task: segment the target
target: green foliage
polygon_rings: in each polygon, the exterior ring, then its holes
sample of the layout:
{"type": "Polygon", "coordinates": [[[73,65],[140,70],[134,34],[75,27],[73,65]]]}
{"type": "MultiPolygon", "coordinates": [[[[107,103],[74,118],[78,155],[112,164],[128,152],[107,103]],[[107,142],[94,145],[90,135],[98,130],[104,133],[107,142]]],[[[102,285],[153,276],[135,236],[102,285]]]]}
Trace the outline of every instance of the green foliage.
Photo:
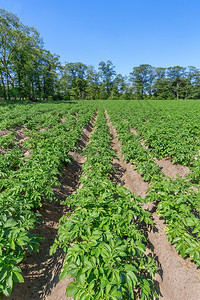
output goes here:
{"type": "Polygon", "coordinates": [[[2,130],[23,124],[23,128],[26,138],[20,145],[20,149],[16,138],[17,128],[10,129],[8,135],[0,137],[1,148],[5,150],[4,154],[0,153],[0,175],[1,179],[0,186],[0,280],[0,293],[9,297],[14,286],[15,282],[24,282],[19,264],[28,252],[38,252],[42,238],[29,232],[34,229],[35,222],[39,222],[40,215],[34,212],[42,205],[44,199],[52,200],[55,199],[53,188],[60,185],[59,179],[60,171],[67,162],[72,161],[68,151],[74,151],[77,147],[77,143],[81,136],[83,127],[88,124],[94,114],[96,107],[93,103],[89,103],[82,106],[64,104],[29,104],[29,110],[24,111],[24,105],[16,105],[13,107],[1,107],[2,114],[0,120],[0,127],[2,130]],[[25,155],[28,148],[29,156],[25,155]]]}
{"type": "Polygon", "coordinates": [[[83,174],[81,178],[82,187],[76,193],[64,201],[73,211],[70,216],[65,214],[61,219],[58,230],[58,238],[51,249],[51,253],[61,246],[66,253],[66,261],[61,278],[66,276],[77,278],[67,289],[68,296],[72,296],[76,299],[84,298],[89,299],[153,299],[156,295],[153,286],[153,278],[156,271],[155,261],[151,256],[146,254],[147,241],[146,232],[152,225],[150,214],[141,208],[142,202],[153,201],[157,204],[157,212],[166,224],[165,228],[170,242],[175,245],[177,251],[184,257],[188,257],[199,266],[200,258],[199,194],[192,189],[192,185],[199,187],[200,173],[199,146],[199,103],[194,101],[165,102],[155,101],[117,101],[114,106],[112,101],[98,103],[91,101],[77,102],[72,103],[42,104],[14,104],[0,107],[0,129],[2,134],[0,141],[0,293],[9,296],[16,282],[22,282],[23,280],[19,264],[28,252],[38,251],[42,238],[31,234],[36,222],[40,222],[40,216],[35,212],[42,204],[45,199],[50,201],[55,198],[53,188],[59,185],[60,172],[71,159],[69,152],[77,150],[77,143],[83,131],[83,127],[87,125],[99,105],[104,105],[117,131],[125,159],[134,164],[134,168],[150,183],[149,192],[144,201],[123,187],[113,184],[111,174],[115,172],[112,163],[117,154],[111,148],[111,137],[102,108],[100,109],[95,128],[85,152],[87,159],[83,166],[83,174]],[[187,179],[178,178],[174,179],[167,178],[157,166],[153,157],[160,159],[168,157],[175,163],[187,165],[192,170],[187,179]],[[23,128],[24,142],[18,142],[17,131],[23,128]],[[134,127],[138,132],[137,136],[129,130],[134,127]]]}
{"type": "Polygon", "coordinates": [[[118,136],[122,146],[122,151],[126,160],[132,162],[145,181],[149,181],[150,185],[149,192],[144,201],[153,201],[158,202],[157,209],[158,215],[164,219],[166,224],[165,228],[169,240],[172,244],[176,244],[176,249],[184,258],[188,256],[199,266],[200,264],[200,237],[199,232],[200,228],[199,215],[200,204],[199,199],[199,194],[192,188],[196,183],[199,188],[200,176],[200,162],[198,153],[200,145],[199,140],[200,133],[198,124],[200,116],[199,113],[199,103],[184,102],[174,103],[169,102],[164,105],[155,101],[142,104],[135,102],[128,102],[126,107],[120,108],[120,101],[115,108],[110,102],[105,105],[108,111],[110,118],[117,130],[118,136]],[[192,173],[188,174],[187,179],[178,178],[172,179],[165,176],[157,166],[155,160],[151,158],[156,156],[159,160],[165,157],[170,157],[173,163],[180,163],[186,165],[191,169],[192,173]],[[137,136],[129,130],[132,128],[137,129],[137,136]]]}
{"type": "Polygon", "coordinates": [[[67,288],[67,296],[72,296],[76,299],[135,299],[139,296],[142,299],[152,299],[156,294],[153,285],[153,277],[156,271],[156,265],[151,255],[145,255],[147,240],[146,242],[145,232],[152,223],[148,212],[141,208],[141,198],[137,197],[125,188],[117,186],[109,179],[112,168],[112,163],[115,152],[111,149],[109,129],[106,123],[105,116],[101,110],[99,112],[94,131],[85,152],[87,159],[83,167],[83,174],[81,179],[82,187],[73,195],[67,198],[64,204],[68,205],[75,210],[70,216],[64,215],[60,220],[58,230],[58,240],[56,239],[51,251],[52,254],[58,247],[62,247],[66,253],[65,263],[63,271],[60,277],[61,280],[67,276],[71,278],[75,277],[75,282],[72,282],[67,288]]]}
{"type": "Polygon", "coordinates": [[[26,99],[36,101],[39,99],[55,99],[59,91],[58,84],[58,71],[60,67],[60,63],[58,60],[58,56],[52,54],[44,48],[43,42],[37,30],[31,27],[26,26],[21,23],[17,16],[2,9],[0,9],[0,72],[1,78],[0,89],[1,95],[5,100],[16,99],[26,99]]]}
{"type": "Polygon", "coordinates": [[[149,199],[153,200],[158,199],[159,201],[158,205],[157,210],[158,215],[162,217],[165,221],[167,225],[165,228],[169,240],[172,244],[176,244],[176,249],[184,258],[188,256],[199,266],[200,264],[200,233],[199,210],[200,206],[198,197],[196,192],[191,188],[190,183],[181,178],[164,180],[159,182],[154,182],[151,187],[149,195],[149,199]]]}

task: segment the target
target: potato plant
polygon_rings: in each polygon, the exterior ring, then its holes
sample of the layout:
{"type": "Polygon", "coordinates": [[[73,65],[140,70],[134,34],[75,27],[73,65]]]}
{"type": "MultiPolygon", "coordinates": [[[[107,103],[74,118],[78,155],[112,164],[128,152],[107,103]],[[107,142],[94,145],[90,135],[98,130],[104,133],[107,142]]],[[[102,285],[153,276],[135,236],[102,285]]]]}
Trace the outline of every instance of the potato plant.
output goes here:
{"type": "Polygon", "coordinates": [[[194,185],[199,188],[200,175],[199,168],[200,164],[199,155],[195,158],[194,154],[198,152],[199,141],[196,140],[200,133],[197,125],[198,119],[191,120],[193,114],[189,113],[189,120],[185,120],[183,116],[187,113],[179,107],[180,120],[174,120],[175,116],[174,112],[170,110],[170,105],[168,105],[167,113],[162,108],[162,117],[156,110],[155,106],[148,106],[129,103],[123,111],[119,109],[119,106],[114,108],[109,102],[104,108],[107,108],[110,119],[117,130],[118,136],[122,146],[122,152],[126,160],[132,162],[136,170],[142,175],[144,180],[150,183],[149,193],[146,197],[146,201],[155,201],[157,203],[157,212],[160,217],[164,219],[166,224],[165,229],[168,236],[169,242],[176,245],[176,249],[184,258],[188,257],[199,266],[200,264],[200,247],[199,232],[200,228],[199,215],[200,208],[199,199],[199,192],[194,191],[192,185],[194,185]],[[186,179],[181,178],[173,179],[166,177],[158,167],[155,161],[152,157],[154,155],[160,158],[170,155],[173,162],[188,164],[192,172],[188,175],[186,179]],[[129,130],[134,126],[138,131],[139,135],[137,136],[129,130]],[[146,149],[141,143],[141,136],[144,140],[150,149],[146,149]],[[175,148],[174,141],[177,141],[175,148]],[[190,143],[193,143],[190,148],[190,143]],[[184,156],[181,155],[184,151],[184,156]]]}
{"type": "Polygon", "coordinates": [[[67,296],[73,296],[75,300],[82,299],[139,299],[152,299],[156,295],[153,278],[156,271],[156,265],[154,260],[151,255],[146,254],[147,241],[145,232],[152,224],[149,213],[141,208],[142,199],[136,196],[125,188],[114,184],[110,178],[110,172],[113,167],[112,162],[115,154],[110,145],[111,138],[109,132],[104,113],[100,110],[94,131],[85,152],[87,159],[83,167],[83,174],[81,180],[83,186],[73,195],[67,198],[64,204],[68,205],[73,209],[73,213],[69,216],[65,215],[60,219],[58,231],[58,238],[51,249],[51,254],[59,247],[63,248],[66,253],[65,264],[60,279],[62,279],[67,276],[71,278],[75,277],[75,281],[69,284],[67,288],[67,296]]]}
{"type": "MultiPolygon", "coordinates": [[[[28,252],[38,251],[42,238],[31,233],[35,225],[39,220],[40,215],[34,212],[40,207],[45,199],[51,200],[55,198],[53,187],[61,185],[59,181],[60,171],[71,158],[68,151],[73,151],[77,148],[77,144],[83,132],[83,127],[87,125],[92,118],[96,110],[96,106],[92,104],[84,107],[78,106],[73,106],[71,110],[69,104],[55,105],[34,104],[31,112],[24,113],[22,120],[19,115],[17,109],[10,110],[10,120],[16,120],[5,124],[4,120],[0,123],[0,127],[4,129],[13,125],[20,125],[23,120],[24,124],[24,132],[28,138],[23,143],[23,147],[21,150],[15,142],[15,135],[16,129],[9,129],[13,133],[9,135],[7,141],[5,136],[0,139],[1,144],[6,150],[5,154],[0,153],[0,174],[1,178],[0,185],[0,284],[0,295],[10,296],[15,283],[23,281],[22,273],[19,264],[28,252]],[[23,148],[29,150],[29,157],[25,156],[23,148]],[[65,122],[60,121],[62,117],[65,117],[65,122]],[[45,130],[40,130],[41,126],[45,130]]],[[[9,115],[9,111],[5,110],[5,115],[9,115]]],[[[20,104],[18,108],[20,110],[20,104]]]]}

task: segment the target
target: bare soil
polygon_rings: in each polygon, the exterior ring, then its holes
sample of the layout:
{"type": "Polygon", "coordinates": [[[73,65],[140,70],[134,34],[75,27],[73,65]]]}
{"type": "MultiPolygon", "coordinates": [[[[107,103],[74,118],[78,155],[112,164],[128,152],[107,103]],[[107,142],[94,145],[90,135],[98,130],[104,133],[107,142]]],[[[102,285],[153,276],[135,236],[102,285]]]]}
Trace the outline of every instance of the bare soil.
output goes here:
{"type": "Polygon", "coordinates": [[[11,132],[9,130],[3,129],[4,130],[0,130],[0,137],[2,136],[6,136],[11,132]]]}
{"type": "MultiPolygon", "coordinates": [[[[165,175],[171,177],[171,178],[175,178],[178,176],[176,175],[183,177],[181,178],[185,178],[187,175],[187,174],[191,172],[189,168],[186,166],[181,165],[177,164],[173,164],[169,158],[164,158],[160,160],[154,157],[152,157],[156,162],[158,166],[165,175]]],[[[143,140],[141,138],[140,140],[141,144],[144,148],[148,150],[149,149],[148,146],[145,145],[143,140]]],[[[138,135],[137,131],[133,128],[129,130],[131,131],[131,132],[138,136],[138,135]]]]}
{"type": "Polygon", "coordinates": [[[24,151],[24,156],[26,157],[25,160],[23,157],[20,159],[24,159],[25,162],[26,161],[31,157],[32,153],[31,151],[30,153],[30,149],[26,148],[23,144],[26,139],[28,139],[30,138],[26,136],[24,130],[22,126],[21,128],[16,130],[15,138],[17,139],[17,146],[18,146],[20,150],[24,151]]]}
{"type": "Polygon", "coordinates": [[[59,300],[74,299],[65,295],[67,285],[73,280],[66,278],[59,282],[59,277],[64,263],[65,253],[60,249],[52,256],[49,255],[49,250],[57,235],[57,228],[59,223],[59,219],[69,210],[64,206],[59,203],[67,198],[66,197],[75,192],[81,186],[79,181],[81,176],[82,165],[86,160],[85,156],[81,155],[83,148],[85,148],[89,141],[89,138],[92,132],[93,125],[96,119],[95,117],[83,130],[83,134],[81,140],[78,145],[80,149],[76,152],[71,152],[70,154],[73,158],[72,162],[66,165],[66,169],[62,171],[62,175],[60,179],[61,186],[53,189],[59,200],[51,203],[45,201],[39,212],[41,215],[41,224],[36,225],[34,232],[45,239],[41,244],[39,252],[30,254],[24,259],[20,266],[22,269],[24,279],[24,283],[16,284],[11,297],[3,297],[3,300],[37,300],[41,299],[50,300],[59,300]]]}
{"type": "Polygon", "coordinates": [[[178,176],[176,175],[183,177],[181,178],[186,178],[187,175],[191,172],[189,168],[186,166],[181,165],[177,164],[176,165],[171,162],[169,158],[164,158],[160,160],[159,160],[156,158],[154,158],[157,164],[160,168],[163,173],[167,176],[172,177],[170,178],[175,178],[178,176]]]}
{"type": "Polygon", "coordinates": [[[196,300],[200,299],[200,271],[189,259],[185,260],[179,255],[177,253],[175,249],[168,241],[167,235],[165,234],[164,227],[165,226],[164,221],[159,218],[155,211],[152,215],[154,220],[154,226],[153,230],[149,234],[149,238],[153,246],[152,250],[154,251],[158,258],[160,263],[160,275],[157,275],[156,278],[160,284],[160,288],[161,294],[159,299],[166,300],[196,300]]]}
{"type": "MultiPolygon", "coordinates": [[[[37,300],[41,299],[50,300],[55,300],[74,299],[66,297],[65,292],[67,286],[72,280],[67,278],[59,282],[59,277],[64,261],[65,253],[59,249],[52,257],[49,254],[49,250],[57,234],[57,228],[60,217],[68,210],[58,202],[48,203],[46,201],[40,211],[42,223],[36,226],[35,232],[45,238],[41,245],[39,253],[29,254],[21,265],[25,282],[17,285],[11,297],[4,297],[3,300],[22,300],[37,300]]],[[[178,255],[173,246],[168,242],[167,237],[164,231],[164,222],[155,214],[156,206],[152,203],[146,204],[146,209],[152,211],[152,216],[154,220],[154,228],[149,234],[149,239],[152,245],[152,251],[157,258],[158,262],[159,273],[156,278],[160,285],[160,295],[159,299],[166,300],[196,300],[200,299],[200,272],[194,264],[178,255]]],[[[114,175],[114,180],[120,184],[125,186],[137,195],[145,198],[148,186],[148,183],[144,182],[140,174],[133,170],[134,165],[130,163],[126,163],[122,155],[120,144],[118,140],[116,131],[109,119],[107,114],[107,119],[110,129],[112,138],[112,145],[119,157],[113,161],[117,171],[114,175]]],[[[84,130],[84,134],[82,139],[79,144],[80,148],[77,152],[70,153],[74,159],[72,163],[66,165],[66,169],[62,171],[62,175],[60,181],[62,185],[58,188],[53,189],[60,200],[65,200],[67,196],[73,193],[80,187],[79,182],[81,174],[81,165],[85,162],[86,158],[81,154],[83,149],[87,145],[95,119],[84,130]]]]}
{"type": "Polygon", "coordinates": [[[106,117],[108,125],[110,129],[110,133],[112,138],[112,144],[113,150],[117,153],[117,157],[118,158],[114,159],[113,164],[116,169],[116,171],[113,175],[115,181],[120,185],[125,185],[129,190],[135,194],[135,195],[140,196],[144,199],[146,195],[148,187],[149,187],[148,183],[143,180],[141,175],[135,170],[133,168],[134,165],[131,163],[127,163],[124,158],[122,154],[121,147],[120,143],[117,137],[117,133],[116,130],[110,121],[109,118],[108,114],[106,112],[106,117]]]}
{"type": "MultiPolygon", "coordinates": [[[[0,136],[4,136],[4,137],[8,136],[11,132],[11,130],[13,131],[14,129],[15,133],[15,138],[14,142],[20,150],[24,151],[25,153],[24,155],[27,157],[32,155],[27,148],[24,147],[23,144],[26,139],[28,139],[30,138],[25,135],[24,126],[22,125],[23,126],[18,126],[13,128],[10,130],[1,130],[0,132],[0,136]]],[[[0,148],[0,152],[3,154],[7,153],[8,149],[4,149],[0,148]]],[[[25,160],[27,160],[26,158],[25,160]]]]}
{"type": "Polygon", "coordinates": [[[63,118],[60,120],[62,123],[66,122],[67,118],[63,118]]]}
{"type": "Polygon", "coordinates": [[[130,131],[131,132],[135,134],[137,137],[138,135],[137,131],[133,128],[131,128],[130,131]]]}
{"type": "Polygon", "coordinates": [[[194,159],[197,160],[198,158],[199,155],[200,157],[200,150],[199,150],[197,155],[195,155],[194,159]]]}
{"type": "MultiPolygon", "coordinates": [[[[158,266],[158,273],[157,273],[154,281],[159,283],[159,289],[157,289],[159,294],[159,299],[166,300],[196,300],[200,299],[200,271],[189,259],[185,260],[177,253],[173,245],[170,244],[164,230],[165,225],[163,220],[158,217],[156,213],[156,207],[154,203],[147,203],[142,207],[152,212],[152,217],[154,221],[154,225],[153,230],[149,232],[149,239],[151,246],[151,250],[156,258],[158,266]]],[[[109,125],[112,138],[112,148],[116,151],[118,158],[113,162],[119,168],[115,176],[118,178],[114,179],[119,183],[124,185],[133,192],[137,191],[137,195],[144,197],[148,188],[148,184],[144,182],[142,178],[134,180],[134,176],[135,172],[133,169],[133,165],[127,164],[122,156],[121,147],[117,137],[116,131],[109,119],[109,117],[106,113],[108,125],[109,125]]]]}

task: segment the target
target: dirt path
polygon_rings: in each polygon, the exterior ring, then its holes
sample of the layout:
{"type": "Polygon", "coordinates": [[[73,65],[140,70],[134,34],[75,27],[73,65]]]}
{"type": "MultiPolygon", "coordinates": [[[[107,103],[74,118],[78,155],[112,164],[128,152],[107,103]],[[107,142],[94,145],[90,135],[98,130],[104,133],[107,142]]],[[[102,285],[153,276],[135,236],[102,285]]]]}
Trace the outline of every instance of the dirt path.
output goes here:
{"type": "MultiPolygon", "coordinates": [[[[94,118],[93,122],[89,124],[86,128],[83,129],[84,133],[83,138],[80,142],[79,146],[80,148],[77,152],[71,153],[73,152],[69,153],[73,156],[74,160],[74,164],[78,165],[77,166],[77,169],[79,169],[78,180],[78,184],[74,190],[73,188],[73,193],[76,192],[77,188],[80,188],[79,181],[81,174],[82,164],[86,161],[86,157],[85,156],[81,154],[83,149],[86,147],[89,142],[90,135],[92,134],[93,130],[93,126],[96,120],[96,118],[94,118]]],[[[65,296],[66,288],[72,280],[73,279],[69,279],[65,278],[57,283],[51,291],[51,293],[43,299],[48,300],[67,300],[74,299],[73,297],[69,297],[65,296]]],[[[66,194],[69,186],[74,184],[73,183],[72,177],[67,175],[62,179],[68,184],[64,184],[62,181],[62,185],[58,192],[60,196],[66,198],[66,194]]],[[[74,172],[75,176],[76,172],[74,172]]]]}
{"type": "MultiPolygon", "coordinates": [[[[160,220],[155,211],[156,207],[151,202],[150,204],[145,205],[146,209],[152,209],[152,216],[154,220],[154,228],[149,234],[149,239],[152,246],[152,251],[158,259],[159,272],[156,276],[155,280],[160,284],[160,294],[159,299],[166,300],[200,300],[200,270],[197,270],[196,266],[188,260],[185,260],[180,256],[169,242],[164,230],[164,222],[160,220]]],[[[115,180],[120,184],[124,185],[133,192],[143,197],[146,193],[148,186],[141,178],[136,177],[135,172],[133,169],[133,165],[125,162],[122,156],[121,147],[117,137],[117,133],[111,122],[109,121],[109,117],[106,113],[107,120],[112,138],[112,145],[117,154],[118,159],[115,159],[114,164],[117,165],[118,169],[115,180]]]]}
{"type": "Polygon", "coordinates": [[[152,249],[157,256],[161,265],[161,275],[156,278],[160,284],[161,295],[159,299],[166,300],[200,300],[200,270],[197,270],[196,266],[189,259],[185,260],[179,255],[177,253],[175,249],[169,242],[164,230],[164,221],[159,218],[155,211],[152,215],[154,220],[154,226],[153,230],[149,234],[149,238],[154,248],[152,249]]]}
{"type": "MultiPolygon", "coordinates": [[[[173,164],[169,158],[163,158],[160,160],[154,157],[152,157],[156,162],[157,165],[165,175],[166,176],[168,176],[172,178],[176,178],[177,176],[178,175],[184,178],[188,175],[187,174],[191,172],[189,168],[186,166],[181,165],[177,164],[173,164]]],[[[140,140],[141,144],[147,151],[149,148],[149,147],[145,145],[141,138],[140,140]]],[[[138,136],[138,135],[137,131],[133,128],[129,130],[131,132],[138,136]]]]}
{"type": "Polygon", "coordinates": [[[117,133],[116,130],[112,124],[109,120],[109,116],[106,112],[106,117],[108,125],[110,129],[110,133],[112,138],[112,146],[115,151],[117,154],[117,159],[114,159],[113,163],[115,168],[116,168],[116,173],[112,175],[116,181],[121,185],[125,185],[129,190],[135,194],[135,195],[140,196],[144,199],[146,195],[147,190],[149,186],[147,182],[144,182],[141,175],[135,170],[133,170],[133,164],[129,163],[126,162],[123,155],[122,154],[120,143],[117,137],[117,133]]]}
{"type": "MultiPolygon", "coordinates": [[[[62,250],[58,250],[52,257],[48,254],[51,246],[57,234],[57,229],[61,216],[68,210],[58,202],[48,203],[47,200],[39,211],[42,220],[41,224],[37,225],[34,232],[45,238],[41,245],[39,253],[33,253],[28,255],[23,261],[21,265],[25,283],[17,284],[13,292],[11,297],[4,297],[3,300],[37,300],[41,299],[50,300],[59,300],[74,299],[65,296],[67,286],[71,280],[65,279],[59,282],[59,277],[64,261],[65,254],[62,250]]],[[[83,147],[84,149],[88,143],[96,117],[83,130],[83,135],[79,144],[80,149],[76,152],[71,152],[70,154],[73,158],[72,163],[66,165],[66,169],[62,173],[61,180],[60,178],[61,185],[59,188],[55,188],[54,191],[60,201],[64,200],[69,195],[76,192],[77,188],[79,188],[82,165],[85,161],[85,156],[81,155],[83,147]]]]}

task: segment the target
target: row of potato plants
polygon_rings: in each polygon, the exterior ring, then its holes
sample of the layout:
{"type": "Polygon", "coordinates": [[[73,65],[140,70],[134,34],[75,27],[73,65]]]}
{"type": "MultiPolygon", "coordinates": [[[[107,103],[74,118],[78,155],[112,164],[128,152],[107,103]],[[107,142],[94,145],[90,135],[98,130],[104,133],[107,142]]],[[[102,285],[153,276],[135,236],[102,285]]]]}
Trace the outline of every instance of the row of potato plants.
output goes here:
{"type": "MultiPolygon", "coordinates": [[[[192,173],[188,175],[188,179],[192,179],[192,182],[199,185],[200,179],[200,129],[199,125],[200,113],[200,101],[194,101],[190,102],[182,101],[177,103],[168,103],[159,107],[158,104],[153,104],[152,115],[148,116],[148,122],[142,122],[141,126],[136,125],[139,134],[149,148],[151,155],[160,159],[164,157],[170,157],[171,162],[186,165],[190,168],[192,173]]],[[[129,114],[129,120],[134,128],[134,117],[129,114]]]]}
{"type": "Polygon", "coordinates": [[[191,182],[180,177],[173,179],[166,177],[156,165],[154,160],[151,157],[151,153],[141,145],[139,137],[129,131],[132,125],[126,118],[125,113],[123,116],[124,120],[122,120],[119,113],[119,109],[108,106],[108,111],[110,118],[118,133],[118,137],[122,146],[122,152],[127,161],[131,161],[145,180],[149,181],[150,185],[146,201],[155,201],[157,204],[157,214],[162,217],[167,225],[165,228],[169,240],[172,244],[176,244],[176,249],[184,258],[188,256],[199,266],[200,264],[200,224],[199,220],[200,202],[199,193],[193,189],[191,182]]]}
{"type": "Polygon", "coordinates": [[[79,111],[78,104],[62,103],[39,103],[35,104],[31,103],[26,103],[24,104],[15,104],[4,106],[0,106],[0,130],[13,128],[17,126],[23,125],[23,126],[30,122],[30,124],[34,123],[35,124],[43,124],[44,128],[46,126],[45,122],[51,122],[53,119],[48,117],[53,116],[63,117],[68,115],[68,110],[65,109],[68,108],[73,112],[72,110],[79,111]]]}
{"type": "MultiPolygon", "coordinates": [[[[87,125],[92,118],[95,111],[95,105],[89,105],[84,107],[80,106],[78,110],[78,116],[70,106],[65,104],[61,107],[65,112],[66,118],[65,122],[61,122],[57,115],[51,116],[54,120],[48,121],[55,126],[49,126],[46,121],[46,125],[45,131],[39,131],[38,126],[42,125],[40,118],[43,116],[39,114],[37,119],[36,115],[24,125],[26,134],[29,138],[24,141],[23,145],[24,149],[29,149],[30,154],[28,158],[23,154],[25,150],[21,149],[16,145],[11,149],[6,149],[6,153],[0,155],[1,176],[0,213],[0,295],[10,296],[15,282],[23,282],[22,272],[19,266],[19,264],[28,252],[38,251],[42,238],[32,233],[36,222],[39,221],[40,214],[36,213],[36,209],[40,207],[45,199],[49,200],[56,199],[52,188],[60,185],[59,179],[60,171],[71,158],[68,151],[74,151],[82,133],[82,128],[87,125]],[[29,127],[31,120],[31,129],[29,127]]],[[[35,111],[38,111],[36,106],[35,111]]]]}
{"type": "MultiPolygon", "coordinates": [[[[5,183],[10,176],[20,169],[21,165],[25,167],[30,163],[23,163],[30,160],[30,156],[27,160],[26,154],[27,148],[29,151],[29,155],[33,154],[33,148],[35,149],[35,153],[37,153],[36,148],[45,148],[45,141],[50,142],[49,138],[54,139],[54,135],[59,137],[62,132],[68,131],[68,128],[73,128],[75,121],[77,124],[78,117],[77,119],[78,111],[83,109],[79,106],[62,104],[55,105],[49,104],[38,104],[33,107],[31,104],[29,108],[32,112],[31,120],[30,118],[24,123],[22,127],[11,128],[6,131],[6,136],[4,131],[6,127],[1,124],[3,129],[0,133],[2,132],[3,136],[0,136],[0,176],[1,174],[0,191],[5,188],[5,183]],[[16,136],[19,129],[22,129],[24,137],[31,139],[19,144],[16,136]],[[49,130],[53,128],[55,130],[49,130]],[[63,122],[59,121],[63,120],[63,122]]],[[[82,113],[81,119],[79,119],[79,123],[84,121],[84,117],[85,111],[87,119],[87,108],[86,106],[82,113]]],[[[22,115],[21,106],[23,109],[23,105],[16,105],[22,115]]],[[[10,108],[10,115],[7,116],[8,120],[12,117],[12,111],[10,108]]],[[[24,113],[25,117],[29,112],[27,109],[24,113]]],[[[79,130],[83,124],[79,124],[79,130]]],[[[18,118],[15,123],[19,126],[17,122],[18,118]]],[[[31,161],[34,159],[31,156],[31,161]]]]}
{"type": "Polygon", "coordinates": [[[199,184],[200,178],[200,158],[199,154],[200,148],[200,129],[199,125],[200,113],[200,101],[179,101],[181,102],[169,101],[164,102],[158,101],[129,101],[125,107],[123,102],[118,104],[118,109],[123,106],[123,113],[121,109],[121,118],[129,122],[132,127],[137,130],[140,137],[148,148],[151,155],[159,159],[166,157],[169,157],[173,163],[177,163],[187,165],[191,170],[193,172],[191,177],[194,183],[199,184]]]}
{"type": "Polygon", "coordinates": [[[199,125],[200,113],[200,101],[186,101],[174,102],[176,101],[162,103],[158,101],[153,101],[149,103],[147,102],[140,104],[140,109],[133,104],[128,105],[129,111],[126,115],[132,125],[138,132],[145,142],[145,143],[150,149],[154,157],[160,159],[164,157],[170,157],[173,163],[178,163],[190,166],[193,161],[196,154],[197,154],[200,147],[200,129],[199,125]],[[135,119],[135,114],[137,114],[137,119],[135,119]]]}
{"type": "Polygon", "coordinates": [[[151,214],[141,208],[142,199],[136,196],[124,187],[116,185],[112,180],[113,159],[116,155],[111,146],[111,138],[102,107],[99,111],[94,130],[90,138],[90,142],[86,148],[85,153],[87,159],[83,166],[83,173],[81,179],[82,186],[78,189],[76,193],[66,199],[63,203],[71,208],[71,212],[63,216],[60,220],[58,230],[58,237],[55,241],[51,249],[52,255],[58,248],[63,248],[66,253],[65,262],[60,279],[67,277],[76,279],[66,287],[67,296],[72,297],[76,300],[81,299],[110,299],[153,299],[156,295],[153,278],[156,271],[156,264],[151,254],[146,254],[147,247],[146,230],[152,225],[152,221],[149,216],[151,214]]]}

